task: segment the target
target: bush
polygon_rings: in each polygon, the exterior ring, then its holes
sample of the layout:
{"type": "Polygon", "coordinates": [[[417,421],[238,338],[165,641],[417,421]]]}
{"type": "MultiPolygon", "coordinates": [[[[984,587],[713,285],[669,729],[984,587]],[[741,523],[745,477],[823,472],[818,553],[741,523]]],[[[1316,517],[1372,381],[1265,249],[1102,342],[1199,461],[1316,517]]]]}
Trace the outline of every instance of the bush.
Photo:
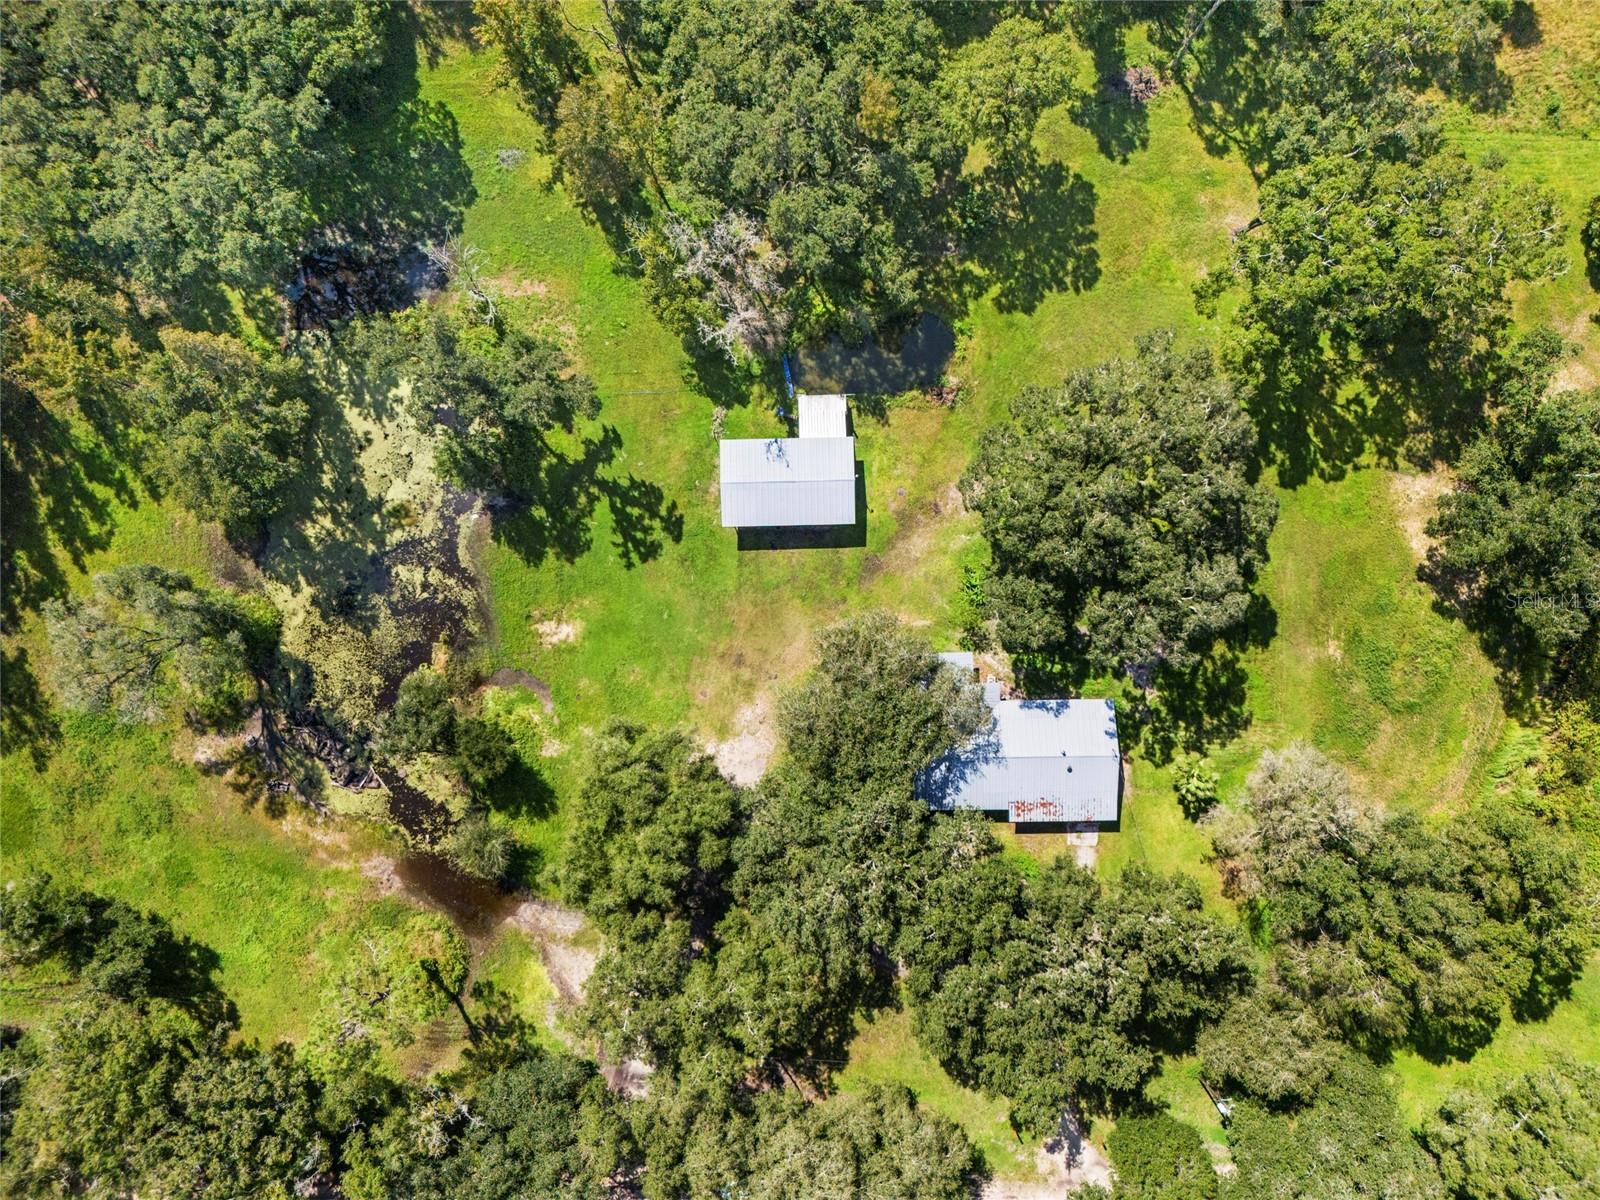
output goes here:
{"type": "Polygon", "coordinates": [[[456,717],[449,682],[444,675],[425,665],[416,669],[401,682],[393,710],[385,727],[384,748],[389,754],[402,759],[432,753],[449,754],[456,747],[456,717]]]}
{"type": "Polygon", "coordinates": [[[1116,1178],[1115,1195],[1118,1200],[1211,1200],[1218,1195],[1218,1177],[1198,1131],[1164,1113],[1119,1119],[1107,1142],[1116,1178]]]}
{"type": "Polygon", "coordinates": [[[493,882],[499,882],[508,875],[516,846],[514,835],[508,827],[496,824],[483,815],[473,815],[459,823],[451,833],[445,845],[445,856],[451,864],[464,873],[493,882]]]}
{"type": "Polygon", "coordinates": [[[1218,797],[1219,776],[1208,760],[1199,755],[1185,754],[1176,763],[1174,786],[1181,807],[1188,819],[1197,820],[1213,807],[1218,797]]]}
{"type": "Polygon", "coordinates": [[[509,735],[499,726],[485,719],[473,717],[461,720],[457,725],[455,739],[455,762],[467,782],[475,789],[485,788],[506,773],[514,758],[514,745],[509,735]]]}

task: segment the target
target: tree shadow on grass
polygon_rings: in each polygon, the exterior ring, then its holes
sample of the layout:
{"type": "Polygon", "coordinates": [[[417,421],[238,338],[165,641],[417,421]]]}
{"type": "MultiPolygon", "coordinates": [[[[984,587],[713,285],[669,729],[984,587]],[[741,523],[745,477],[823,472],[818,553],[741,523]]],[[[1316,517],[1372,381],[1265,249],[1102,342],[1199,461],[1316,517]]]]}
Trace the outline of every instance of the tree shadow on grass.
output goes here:
{"type": "Polygon", "coordinates": [[[663,488],[630,473],[621,479],[604,472],[616,460],[623,441],[615,426],[604,425],[597,436],[582,438],[576,452],[570,454],[546,445],[544,457],[524,485],[524,495],[496,503],[499,510],[493,536],[532,565],[553,556],[571,563],[592,547],[595,510],[602,499],[610,510],[613,545],[626,568],[657,558],[668,542],[681,542],[684,522],[677,501],[667,501],[663,488]]]}
{"type": "Polygon", "coordinates": [[[1091,50],[1097,83],[1095,90],[1075,96],[1068,109],[1072,121],[1093,135],[1101,155],[1116,162],[1126,162],[1132,152],[1148,146],[1149,124],[1146,104],[1132,99],[1121,85],[1127,71],[1126,30],[1135,13],[1130,6],[1087,5],[1067,15],[1079,41],[1091,50]]]}
{"type": "MultiPolygon", "coordinates": [[[[1170,762],[1179,750],[1200,753],[1238,737],[1251,723],[1247,692],[1248,674],[1241,659],[1245,649],[1266,647],[1276,635],[1278,617],[1269,600],[1259,593],[1252,595],[1244,620],[1194,665],[1185,669],[1159,668],[1148,690],[1124,675],[1115,686],[1119,739],[1125,749],[1137,745],[1146,758],[1159,765],[1170,762]]],[[[1012,668],[1022,694],[1035,698],[1081,696],[1095,678],[1090,666],[1087,641],[1078,635],[1049,653],[1013,655],[1012,668]]]]}
{"type": "Polygon", "coordinates": [[[1059,162],[1027,163],[1012,182],[986,177],[977,185],[994,197],[993,203],[1006,206],[987,234],[972,246],[972,256],[982,270],[981,284],[995,287],[995,306],[1002,312],[1032,313],[1049,292],[1065,290],[1080,292],[1092,287],[1101,277],[1094,222],[1097,198],[1094,185],[1059,162]]]}
{"type": "Polygon", "coordinates": [[[353,94],[344,131],[346,153],[330,164],[329,172],[311,192],[319,224],[360,231],[369,238],[389,238],[413,244],[459,233],[464,213],[477,197],[463,151],[463,142],[453,114],[443,103],[423,99],[419,93],[417,44],[426,32],[408,7],[395,6],[387,10],[384,65],[372,75],[370,86],[353,94]]]}
{"type": "Polygon", "coordinates": [[[7,405],[0,471],[0,498],[4,508],[4,521],[0,525],[0,563],[4,570],[4,586],[0,598],[0,628],[13,631],[24,614],[35,612],[44,600],[65,594],[68,580],[58,554],[82,571],[90,554],[108,547],[112,533],[112,506],[104,491],[130,502],[135,498],[132,480],[114,459],[104,443],[27,396],[7,405]]]}
{"type": "Polygon", "coordinates": [[[1255,424],[1260,463],[1275,465],[1281,486],[1294,488],[1314,477],[1329,480],[1338,480],[1370,450],[1391,458],[1405,439],[1405,422],[1392,407],[1374,407],[1365,391],[1349,392],[1348,378],[1326,359],[1320,347],[1307,347],[1264,363],[1255,385],[1244,389],[1244,406],[1255,424]]]}
{"type": "MultiPolygon", "coordinates": [[[[1270,76],[1261,69],[1262,55],[1272,51],[1256,40],[1251,6],[1225,4],[1209,19],[1204,34],[1193,41],[1179,70],[1176,83],[1187,99],[1194,127],[1208,153],[1217,158],[1238,152],[1259,183],[1267,169],[1269,128],[1267,121],[1280,97],[1275,94],[1270,76]]],[[[1182,40],[1182,35],[1174,32],[1169,49],[1175,53],[1182,40]]]]}
{"type": "Polygon", "coordinates": [[[1249,727],[1251,717],[1247,702],[1247,673],[1236,651],[1223,647],[1185,671],[1162,671],[1153,695],[1134,697],[1125,710],[1129,742],[1137,741],[1144,755],[1158,765],[1168,764],[1179,751],[1203,753],[1210,747],[1231,741],[1249,727]]]}
{"type": "Polygon", "coordinates": [[[1119,163],[1126,163],[1133,152],[1144,149],[1149,144],[1149,121],[1147,105],[1131,97],[1109,78],[1104,78],[1096,91],[1076,97],[1069,110],[1072,121],[1094,135],[1099,152],[1106,158],[1119,163]]]}
{"type": "Polygon", "coordinates": [[[27,648],[19,646],[5,652],[0,668],[0,753],[8,754],[22,748],[27,748],[35,768],[42,770],[48,761],[54,744],[60,737],[60,726],[32,668],[27,648]]]}
{"type": "Polygon", "coordinates": [[[429,68],[435,67],[447,52],[451,41],[464,43],[468,48],[475,51],[481,47],[477,34],[478,18],[471,4],[459,3],[408,5],[404,11],[414,33],[416,42],[422,48],[429,68]]]}
{"type": "Polygon", "coordinates": [[[537,819],[548,817],[555,812],[556,798],[554,790],[541,772],[518,756],[506,771],[483,790],[483,799],[494,811],[513,816],[537,819]]]}

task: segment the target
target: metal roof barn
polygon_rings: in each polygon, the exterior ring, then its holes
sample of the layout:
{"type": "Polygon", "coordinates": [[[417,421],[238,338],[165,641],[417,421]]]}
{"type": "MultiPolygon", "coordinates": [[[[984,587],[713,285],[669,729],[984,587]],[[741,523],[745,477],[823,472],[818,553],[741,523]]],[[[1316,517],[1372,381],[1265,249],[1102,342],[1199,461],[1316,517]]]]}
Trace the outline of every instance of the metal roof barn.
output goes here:
{"type": "Polygon", "coordinates": [[[802,394],[798,396],[798,430],[800,438],[842,438],[848,436],[846,398],[842,395],[824,395],[802,394]]]}
{"type": "Polygon", "coordinates": [[[991,702],[993,721],[966,745],[953,749],[918,776],[916,793],[933,809],[942,811],[963,808],[1005,812],[1012,822],[1115,822],[1119,816],[1121,768],[1114,705],[1109,699],[1007,700],[991,702]]]}
{"type": "Polygon", "coordinates": [[[850,437],[807,437],[788,439],[733,439],[720,442],[720,483],[722,526],[739,528],[806,527],[855,524],[856,511],[854,438],[850,437]]]}

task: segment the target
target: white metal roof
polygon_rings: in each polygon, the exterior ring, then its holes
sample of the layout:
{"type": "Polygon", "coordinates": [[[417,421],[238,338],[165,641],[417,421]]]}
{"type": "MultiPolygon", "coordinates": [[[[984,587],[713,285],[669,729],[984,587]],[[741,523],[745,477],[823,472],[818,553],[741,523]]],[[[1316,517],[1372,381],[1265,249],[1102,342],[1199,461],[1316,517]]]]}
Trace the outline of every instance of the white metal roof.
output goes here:
{"type": "Polygon", "coordinates": [[[798,430],[800,438],[842,438],[848,436],[846,398],[842,395],[825,395],[799,394],[798,399],[798,430]]]}
{"type": "Polygon", "coordinates": [[[854,525],[856,517],[854,438],[845,437],[785,439],[732,439],[720,441],[722,526],[743,528],[854,525]]]}
{"type": "Polygon", "coordinates": [[[992,703],[993,722],[969,743],[952,750],[919,775],[918,794],[934,809],[972,808],[988,811],[1005,810],[1012,821],[1115,822],[1118,814],[1121,764],[1113,703],[1109,700],[1009,700],[992,703]]]}

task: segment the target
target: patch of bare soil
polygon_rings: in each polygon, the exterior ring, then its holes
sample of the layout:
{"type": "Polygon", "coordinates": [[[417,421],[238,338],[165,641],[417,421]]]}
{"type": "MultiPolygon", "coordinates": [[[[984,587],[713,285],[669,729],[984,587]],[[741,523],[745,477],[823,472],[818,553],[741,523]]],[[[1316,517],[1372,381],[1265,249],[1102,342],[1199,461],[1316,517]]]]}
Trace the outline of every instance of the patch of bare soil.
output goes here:
{"type": "Polygon", "coordinates": [[[496,295],[509,298],[544,297],[549,294],[549,285],[544,281],[522,277],[513,272],[507,272],[490,280],[496,295]]]}
{"type": "MultiPolygon", "coordinates": [[[[1567,359],[1552,379],[1548,390],[1552,392],[1566,390],[1586,390],[1600,383],[1600,355],[1591,347],[1584,352],[1567,359]]],[[[1578,312],[1562,331],[1567,340],[1582,345],[1585,341],[1591,318],[1588,312],[1578,312]]]]}
{"type": "Polygon", "coordinates": [[[1445,470],[1438,470],[1423,474],[1395,474],[1390,477],[1391,491],[1401,529],[1418,562],[1424,561],[1433,542],[1425,533],[1425,525],[1436,514],[1439,500],[1450,488],[1453,480],[1445,470]]]}
{"type": "Polygon", "coordinates": [[[1033,1180],[1000,1178],[989,1180],[982,1192],[983,1200],[1055,1200],[1088,1184],[1096,1184],[1109,1189],[1111,1182],[1111,1165],[1104,1153],[1084,1135],[1071,1117],[1063,1117],[1058,1133],[1047,1139],[1036,1152],[1035,1160],[1039,1178],[1033,1180]]]}
{"type": "Polygon", "coordinates": [[[618,1064],[605,1064],[600,1067],[600,1072],[610,1090],[629,1098],[638,1098],[647,1094],[649,1078],[654,1069],[639,1059],[628,1059],[618,1064]]]}
{"type": "Polygon", "coordinates": [[[709,743],[708,749],[723,774],[740,786],[752,786],[761,779],[776,750],[777,736],[773,720],[771,696],[763,695],[739,710],[734,719],[732,733],[727,740],[709,743]]]}
{"type": "Polygon", "coordinates": [[[943,538],[945,528],[966,513],[958,485],[951,483],[926,504],[908,508],[897,508],[895,515],[898,525],[895,535],[881,554],[869,556],[863,566],[862,577],[863,586],[883,573],[902,573],[912,564],[922,561],[934,545],[943,538]]]}
{"type": "Polygon", "coordinates": [[[375,883],[380,895],[386,896],[401,891],[403,887],[394,859],[386,855],[375,854],[360,862],[359,869],[362,876],[375,883]]]}
{"type": "Polygon", "coordinates": [[[537,947],[549,978],[564,1002],[574,1004],[581,1002],[586,984],[596,965],[599,951],[591,947],[577,944],[574,940],[584,928],[584,918],[577,912],[542,900],[528,900],[517,906],[509,918],[511,924],[526,934],[537,947]]]}
{"type": "Polygon", "coordinates": [[[533,627],[539,638],[542,645],[548,647],[576,641],[582,632],[582,622],[556,620],[552,619],[536,622],[533,627]]]}

